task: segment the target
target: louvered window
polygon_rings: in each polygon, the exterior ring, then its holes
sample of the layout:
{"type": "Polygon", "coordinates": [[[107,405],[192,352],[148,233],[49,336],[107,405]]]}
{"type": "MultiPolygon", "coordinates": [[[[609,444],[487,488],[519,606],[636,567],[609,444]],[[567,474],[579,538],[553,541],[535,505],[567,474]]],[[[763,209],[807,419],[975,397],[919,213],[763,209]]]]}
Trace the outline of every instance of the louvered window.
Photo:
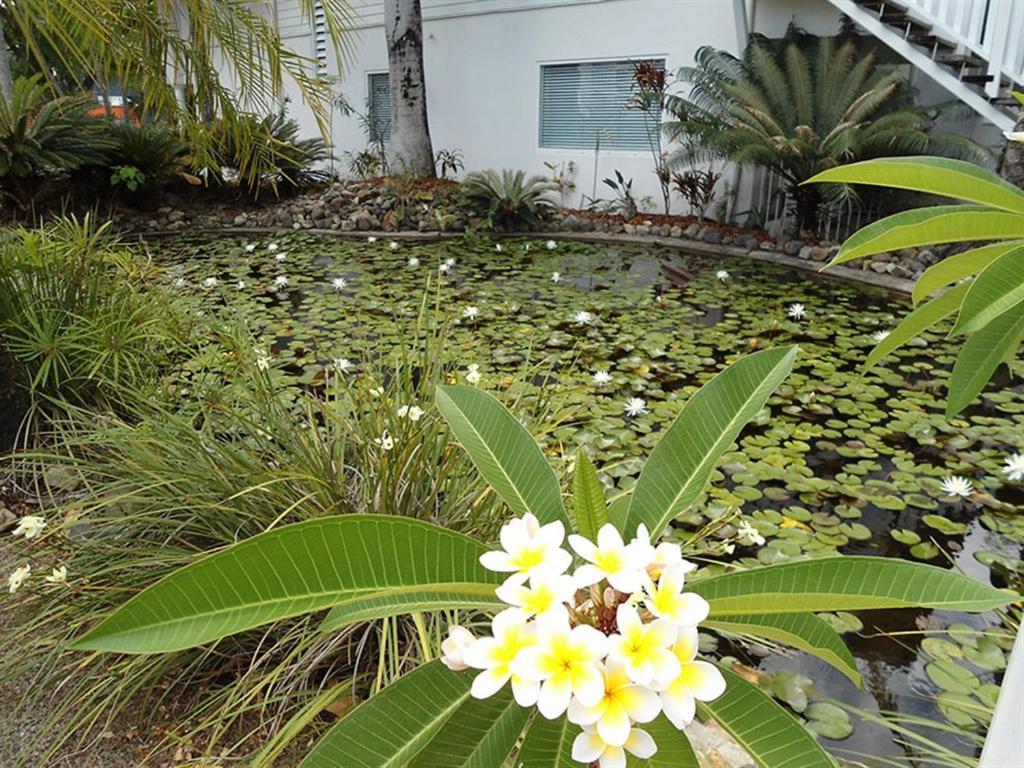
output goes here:
{"type": "Polygon", "coordinates": [[[373,73],[368,75],[368,88],[367,113],[370,123],[370,140],[375,142],[379,140],[386,142],[390,140],[391,133],[390,116],[390,102],[389,79],[388,73],[373,73]]]}
{"type": "MultiPolygon", "coordinates": [[[[660,116],[644,114],[641,110],[628,107],[633,91],[633,62],[628,60],[541,65],[540,112],[540,148],[593,150],[599,133],[602,149],[643,151],[650,149],[649,136],[658,142],[660,116]]],[[[665,60],[652,60],[663,69],[665,60]]]]}
{"type": "Polygon", "coordinates": [[[328,68],[328,58],[327,41],[328,35],[326,17],[322,2],[318,0],[314,3],[313,11],[314,51],[317,64],[318,73],[322,75],[326,73],[328,68]]]}

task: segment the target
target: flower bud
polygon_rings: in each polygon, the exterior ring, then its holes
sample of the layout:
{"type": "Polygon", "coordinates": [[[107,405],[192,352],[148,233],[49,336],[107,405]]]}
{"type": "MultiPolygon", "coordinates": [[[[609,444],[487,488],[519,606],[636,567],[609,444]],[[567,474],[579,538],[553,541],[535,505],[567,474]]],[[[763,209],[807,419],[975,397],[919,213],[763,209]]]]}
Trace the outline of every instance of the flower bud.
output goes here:
{"type": "Polygon", "coordinates": [[[448,637],[442,642],[441,647],[442,652],[441,661],[447,668],[453,671],[462,671],[468,667],[463,658],[464,651],[476,640],[473,634],[460,625],[451,625],[449,629],[448,637]]]}

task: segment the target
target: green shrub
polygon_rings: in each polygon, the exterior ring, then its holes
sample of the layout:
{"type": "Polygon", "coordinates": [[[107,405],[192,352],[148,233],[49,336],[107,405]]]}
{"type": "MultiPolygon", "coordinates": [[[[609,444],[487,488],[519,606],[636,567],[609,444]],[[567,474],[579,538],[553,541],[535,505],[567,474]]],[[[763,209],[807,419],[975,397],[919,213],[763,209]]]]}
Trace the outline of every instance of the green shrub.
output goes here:
{"type": "Polygon", "coordinates": [[[191,161],[191,149],[173,128],[161,123],[146,123],[138,125],[130,121],[112,122],[109,128],[114,145],[109,168],[112,172],[117,167],[132,166],[143,174],[147,185],[159,184],[184,174],[191,161]]]}
{"type": "Polygon", "coordinates": [[[485,171],[470,173],[462,184],[463,194],[484,211],[487,227],[508,231],[536,227],[545,209],[552,207],[553,203],[544,197],[546,193],[556,188],[552,183],[540,175],[527,177],[524,171],[503,170],[499,173],[490,169],[485,171]]]}

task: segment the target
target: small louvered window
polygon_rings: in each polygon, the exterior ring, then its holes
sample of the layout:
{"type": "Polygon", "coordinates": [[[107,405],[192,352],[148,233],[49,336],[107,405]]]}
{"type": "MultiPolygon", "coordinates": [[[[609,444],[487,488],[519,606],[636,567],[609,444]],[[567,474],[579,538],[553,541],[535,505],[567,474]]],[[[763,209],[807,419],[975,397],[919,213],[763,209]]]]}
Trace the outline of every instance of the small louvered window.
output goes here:
{"type": "Polygon", "coordinates": [[[370,141],[389,141],[391,135],[389,78],[388,73],[373,73],[368,75],[368,95],[367,112],[370,123],[370,141]]]}

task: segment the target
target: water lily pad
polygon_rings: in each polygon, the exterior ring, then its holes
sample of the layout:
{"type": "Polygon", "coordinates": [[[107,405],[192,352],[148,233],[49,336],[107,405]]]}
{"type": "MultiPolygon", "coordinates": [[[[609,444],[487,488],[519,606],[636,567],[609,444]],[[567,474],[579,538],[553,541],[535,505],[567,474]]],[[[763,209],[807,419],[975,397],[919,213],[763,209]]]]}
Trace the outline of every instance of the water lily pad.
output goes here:
{"type": "Polygon", "coordinates": [[[948,660],[937,660],[926,665],[925,671],[929,679],[942,690],[960,693],[969,694],[979,687],[980,682],[976,676],[964,667],[948,660]]]}

